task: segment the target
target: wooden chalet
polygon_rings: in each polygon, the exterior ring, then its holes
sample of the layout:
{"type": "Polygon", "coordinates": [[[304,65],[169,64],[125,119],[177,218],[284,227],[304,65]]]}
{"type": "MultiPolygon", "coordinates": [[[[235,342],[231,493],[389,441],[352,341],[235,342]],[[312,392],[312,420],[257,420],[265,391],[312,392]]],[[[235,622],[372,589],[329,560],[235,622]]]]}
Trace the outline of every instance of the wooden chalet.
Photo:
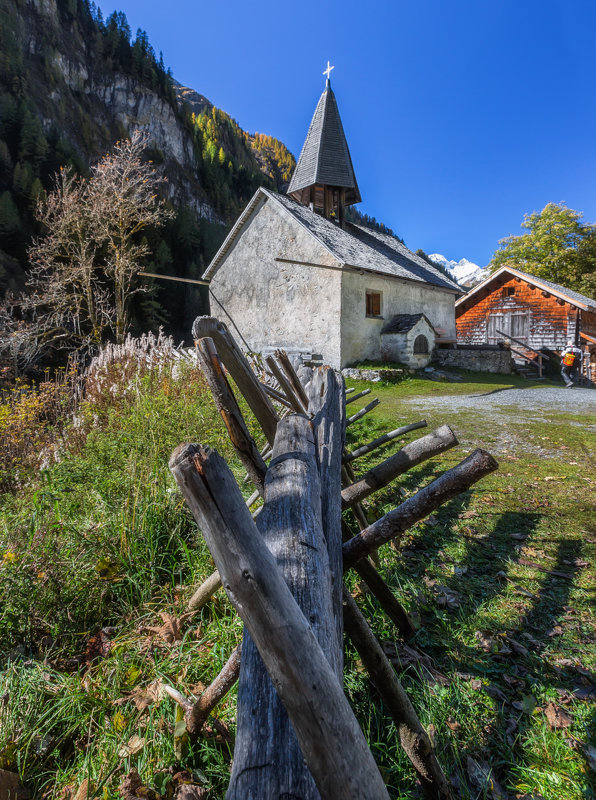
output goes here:
{"type": "Polygon", "coordinates": [[[596,376],[596,370],[591,362],[596,359],[596,301],[562,286],[526,273],[509,266],[503,266],[455,302],[457,342],[462,345],[497,345],[505,342],[514,343],[512,349],[517,348],[522,353],[551,351],[559,354],[571,339],[585,351],[584,363],[587,377],[596,376]]]}

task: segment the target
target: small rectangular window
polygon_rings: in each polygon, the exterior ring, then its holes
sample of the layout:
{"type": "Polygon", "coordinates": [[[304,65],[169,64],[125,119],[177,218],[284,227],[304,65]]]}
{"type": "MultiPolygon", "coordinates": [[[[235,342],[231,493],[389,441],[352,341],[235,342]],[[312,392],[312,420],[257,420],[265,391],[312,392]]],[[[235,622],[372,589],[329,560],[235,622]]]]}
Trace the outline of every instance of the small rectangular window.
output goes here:
{"type": "Polygon", "coordinates": [[[381,293],[379,292],[366,291],[366,317],[376,317],[381,316],[381,293]]]}
{"type": "Polygon", "coordinates": [[[515,287],[504,287],[502,291],[502,296],[505,297],[511,296],[515,295],[515,287]]]}

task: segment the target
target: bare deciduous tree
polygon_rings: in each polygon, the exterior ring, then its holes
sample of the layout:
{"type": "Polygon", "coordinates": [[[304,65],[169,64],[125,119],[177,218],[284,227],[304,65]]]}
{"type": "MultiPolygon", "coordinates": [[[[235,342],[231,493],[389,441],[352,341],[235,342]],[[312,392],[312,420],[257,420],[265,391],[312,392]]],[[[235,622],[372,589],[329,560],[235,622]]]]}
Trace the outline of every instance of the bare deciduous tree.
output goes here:
{"type": "MultiPolygon", "coordinates": [[[[173,214],[157,195],[164,180],[151,163],[142,158],[149,138],[137,130],[131,138],[120,142],[92,168],[90,178],[77,177],[72,170],[62,169],[57,177],[55,189],[37,203],[36,216],[47,232],[35,241],[28,252],[32,264],[27,293],[3,310],[14,317],[19,340],[29,335],[38,354],[49,344],[89,351],[96,350],[107,337],[123,343],[130,326],[130,301],[135,294],[144,289],[134,281],[150,251],[141,234],[148,228],[159,226],[173,214]]],[[[7,357],[9,349],[14,350],[15,341],[0,337],[0,349],[7,357]]]]}
{"type": "Polygon", "coordinates": [[[105,264],[104,269],[113,293],[115,309],[115,332],[118,343],[124,341],[130,320],[130,300],[141,288],[135,285],[134,278],[142,268],[142,263],[150,251],[148,245],[139,239],[139,233],[147,228],[160,225],[172,214],[158,198],[157,191],[162,180],[153,167],[142,160],[142,154],[148,143],[145,135],[136,130],[131,138],[117,143],[112,153],[107,155],[93,168],[90,184],[93,188],[90,218],[97,238],[106,248],[105,264]]]}

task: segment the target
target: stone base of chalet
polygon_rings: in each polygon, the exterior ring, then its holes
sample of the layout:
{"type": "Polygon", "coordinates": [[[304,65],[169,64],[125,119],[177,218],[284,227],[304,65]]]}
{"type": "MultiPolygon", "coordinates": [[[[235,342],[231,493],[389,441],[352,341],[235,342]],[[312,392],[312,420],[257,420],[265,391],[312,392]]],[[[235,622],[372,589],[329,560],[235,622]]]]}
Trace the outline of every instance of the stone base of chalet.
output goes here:
{"type": "Polygon", "coordinates": [[[457,368],[482,372],[510,374],[516,371],[511,351],[495,346],[460,345],[451,349],[435,349],[432,359],[432,364],[446,368],[457,368]]]}

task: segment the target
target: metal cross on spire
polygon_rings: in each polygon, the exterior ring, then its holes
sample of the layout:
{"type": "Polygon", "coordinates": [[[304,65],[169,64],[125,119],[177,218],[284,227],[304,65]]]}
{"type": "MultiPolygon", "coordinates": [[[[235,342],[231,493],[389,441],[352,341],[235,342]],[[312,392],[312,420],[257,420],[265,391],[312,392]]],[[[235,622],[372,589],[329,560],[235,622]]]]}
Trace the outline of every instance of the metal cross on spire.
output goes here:
{"type": "Polygon", "coordinates": [[[327,76],[327,81],[329,81],[330,77],[330,73],[333,68],[334,70],[334,66],[331,66],[329,61],[328,59],[327,65],[327,69],[322,73],[327,76]]]}

